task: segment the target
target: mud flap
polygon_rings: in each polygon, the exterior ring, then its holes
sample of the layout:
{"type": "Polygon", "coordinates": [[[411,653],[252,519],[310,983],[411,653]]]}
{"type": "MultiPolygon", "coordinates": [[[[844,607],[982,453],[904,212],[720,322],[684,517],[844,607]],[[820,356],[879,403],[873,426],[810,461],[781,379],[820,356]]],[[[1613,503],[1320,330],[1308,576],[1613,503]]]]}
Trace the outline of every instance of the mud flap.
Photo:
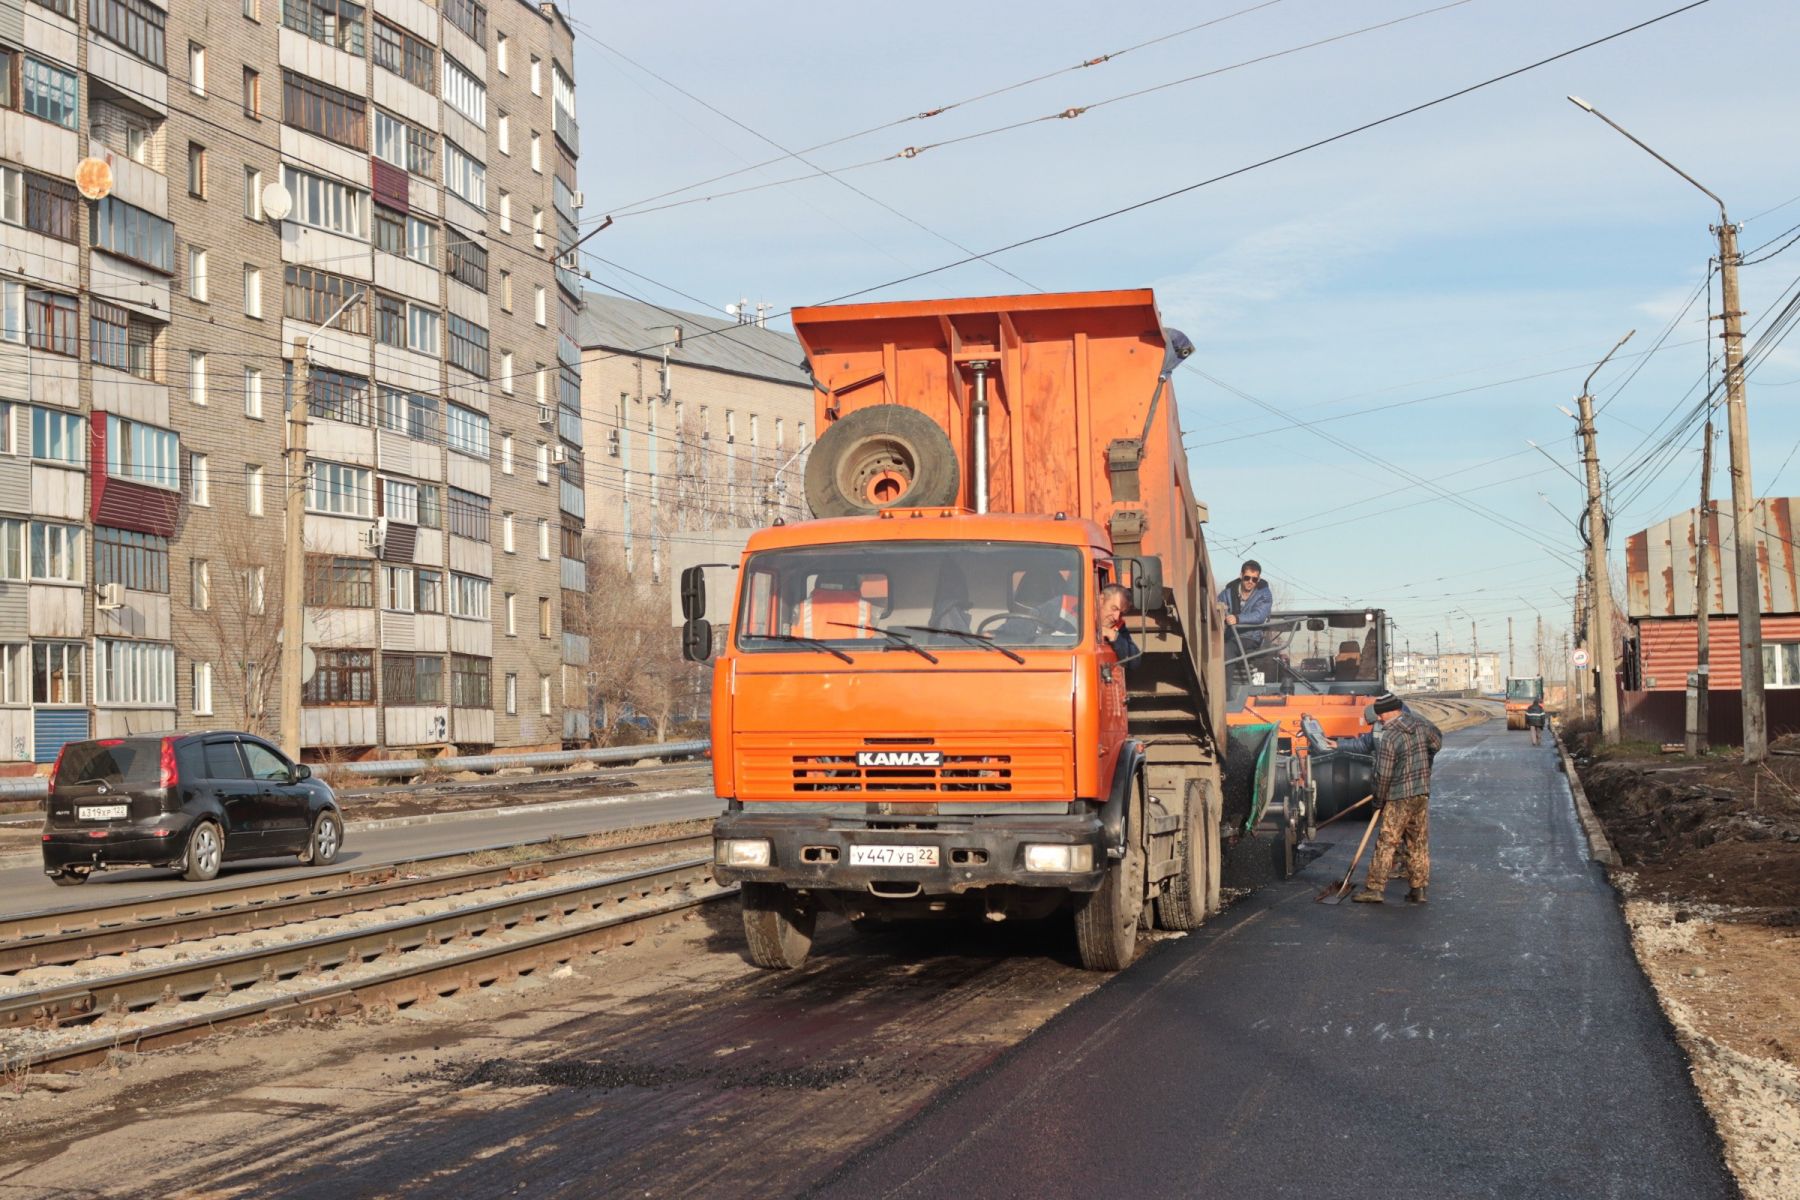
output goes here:
{"type": "Polygon", "coordinates": [[[1252,888],[1290,877],[1300,866],[1295,853],[1301,838],[1284,789],[1279,786],[1278,768],[1280,760],[1276,724],[1235,726],[1230,729],[1226,770],[1223,836],[1222,882],[1225,887],[1252,888]]]}

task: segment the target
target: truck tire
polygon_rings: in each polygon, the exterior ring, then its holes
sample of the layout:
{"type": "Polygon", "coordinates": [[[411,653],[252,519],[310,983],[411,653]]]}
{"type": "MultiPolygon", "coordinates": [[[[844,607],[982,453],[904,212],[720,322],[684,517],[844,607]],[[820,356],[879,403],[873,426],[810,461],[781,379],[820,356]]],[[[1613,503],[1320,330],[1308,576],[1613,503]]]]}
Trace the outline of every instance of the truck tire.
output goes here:
{"type": "Polygon", "coordinates": [[[1080,893],[1075,896],[1074,924],[1081,966],[1086,970],[1112,972],[1128,967],[1136,950],[1137,931],[1145,910],[1145,873],[1144,852],[1139,842],[1142,827],[1143,797],[1141,781],[1128,814],[1123,857],[1111,864],[1100,887],[1092,893],[1080,893]]]}
{"type": "Polygon", "coordinates": [[[880,404],[852,411],[830,425],[811,449],[804,476],[806,499],[815,517],[863,516],[896,506],[919,507],[953,505],[958,499],[961,478],[958,457],[948,435],[926,413],[898,404],[880,404]]]}
{"type": "Polygon", "coordinates": [[[817,909],[806,899],[779,885],[746,882],[740,887],[743,925],[750,958],[755,965],[767,969],[794,969],[804,965],[810,953],[817,919],[817,909]]]}
{"type": "MultiPolygon", "coordinates": [[[[1209,842],[1207,814],[1212,807],[1207,798],[1209,781],[1191,777],[1185,786],[1184,826],[1177,840],[1177,856],[1181,869],[1166,881],[1165,890],[1155,900],[1157,925],[1164,930],[1185,931],[1198,927],[1213,909],[1208,906],[1208,880],[1217,878],[1215,859],[1217,854],[1216,833],[1209,842]]],[[[1212,829],[1216,831],[1216,817],[1212,829]]]]}

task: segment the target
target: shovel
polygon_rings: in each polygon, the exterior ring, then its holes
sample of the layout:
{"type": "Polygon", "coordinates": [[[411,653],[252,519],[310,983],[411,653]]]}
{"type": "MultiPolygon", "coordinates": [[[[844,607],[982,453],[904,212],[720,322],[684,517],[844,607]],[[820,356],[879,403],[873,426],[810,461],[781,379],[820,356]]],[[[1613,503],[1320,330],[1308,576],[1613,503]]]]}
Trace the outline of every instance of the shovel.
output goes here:
{"type": "Polygon", "coordinates": [[[1372,794],[1354,803],[1320,824],[1316,826],[1315,830],[1321,830],[1346,816],[1372,801],[1372,794]]]}
{"type": "Polygon", "coordinates": [[[1340,882],[1330,885],[1315,897],[1315,902],[1340,903],[1350,893],[1352,877],[1382,817],[1382,810],[1378,809],[1371,819],[1348,869],[1340,882]]]}

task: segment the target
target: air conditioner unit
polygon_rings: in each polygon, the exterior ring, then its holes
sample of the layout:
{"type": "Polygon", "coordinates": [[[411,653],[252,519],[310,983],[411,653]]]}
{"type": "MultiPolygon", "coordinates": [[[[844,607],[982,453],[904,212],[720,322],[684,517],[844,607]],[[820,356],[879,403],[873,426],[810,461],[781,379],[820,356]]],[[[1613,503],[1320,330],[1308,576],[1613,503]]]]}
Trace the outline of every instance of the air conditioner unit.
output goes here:
{"type": "Polygon", "coordinates": [[[370,549],[378,551],[385,543],[388,526],[388,518],[380,517],[368,529],[365,534],[366,543],[370,549]]]}
{"type": "Polygon", "coordinates": [[[551,450],[552,462],[555,464],[564,464],[567,460],[567,449],[564,445],[558,444],[553,446],[551,450]]]}
{"type": "Polygon", "coordinates": [[[583,190],[574,190],[571,199],[571,204],[574,209],[582,209],[585,205],[585,194],[583,190]]]}
{"type": "Polygon", "coordinates": [[[117,610],[123,608],[125,601],[125,589],[123,584],[118,582],[110,582],[98,586],[96,590],[97,595],[96,604],[96,610],[117,610]]]}

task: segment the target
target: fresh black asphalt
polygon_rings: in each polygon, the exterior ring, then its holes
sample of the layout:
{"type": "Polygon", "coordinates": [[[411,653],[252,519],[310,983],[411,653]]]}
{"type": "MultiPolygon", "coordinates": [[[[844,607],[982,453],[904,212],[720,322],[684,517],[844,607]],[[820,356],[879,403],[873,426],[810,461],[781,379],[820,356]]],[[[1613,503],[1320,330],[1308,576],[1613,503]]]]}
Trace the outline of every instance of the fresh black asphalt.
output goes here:
{"type": "Polygon", "coordinates": [[[1386,906],[1313,903],[1328,877],[1341,877],[1362,827],[1341,830],[1336,848],[1288,883],[1261,890],[1187,938],[1169,942],[839,1170],[814,1194],[831,1196],[1104,1197],[1617,1197],[1701,1200],[1738,1195],[1680,1053],[1633,954],[1614,892],[1587,855],[1553,751],[1492,723],[1448,737],[1437,763],[1431,818],[1433,880],[1428,907],[1399,904],[1405,882],[1392,883],[1386,906]]]}

